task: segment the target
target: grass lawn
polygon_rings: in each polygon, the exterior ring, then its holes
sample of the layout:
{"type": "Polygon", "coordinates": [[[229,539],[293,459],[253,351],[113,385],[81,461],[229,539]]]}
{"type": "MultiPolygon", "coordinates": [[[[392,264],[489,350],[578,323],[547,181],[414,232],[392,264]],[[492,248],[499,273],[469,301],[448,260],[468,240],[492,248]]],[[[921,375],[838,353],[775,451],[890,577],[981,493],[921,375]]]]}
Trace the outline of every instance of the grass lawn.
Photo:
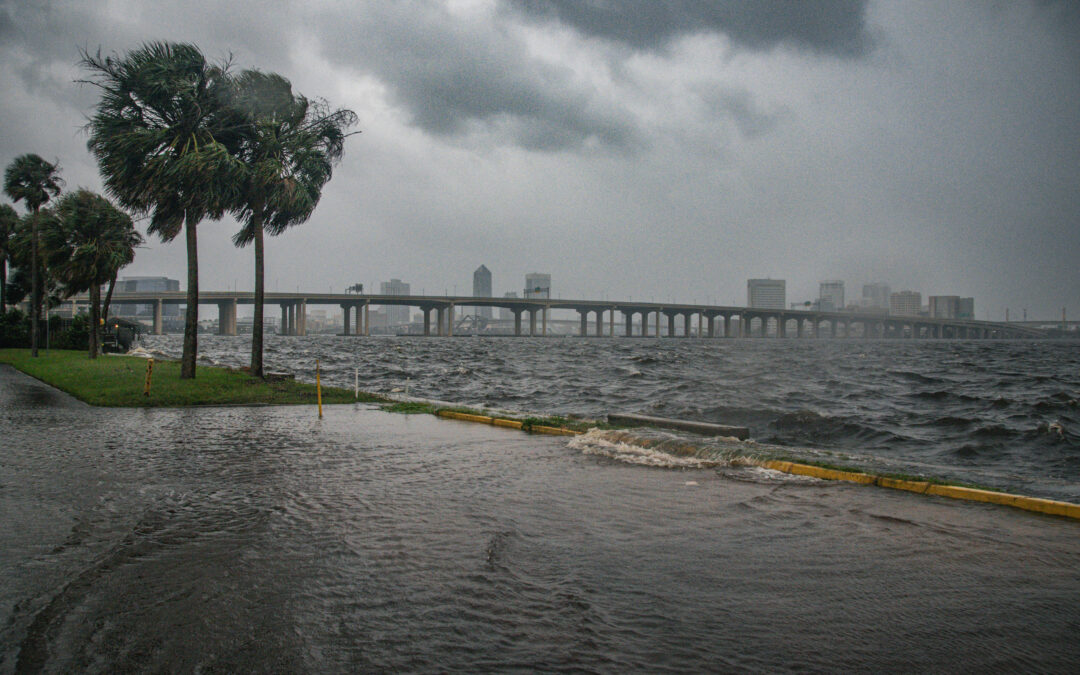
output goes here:
{"type": "MultiPolygon", "coordinates": [[[[0,349],[0,361],[93,405],[117,407],[166,407],[225,404],[317,404],[316,385],[288,380],[269,382],[253,378],[244,371],[199,365],[194,379],[180,380],[180,362],[154,360],[150,396],[143,396],[148,359],[108,354],[91,361],[85,351],[68,351],[60,350],[40,351],[37,359],[31,358],[29,349],[0,349]]],[[[357,401],[352,390],[322,386],[323,404],[352,403],[357,401]]],[[[360,402],[383,402],[382,398],[361,391],[359,398],[360,402]]]]}

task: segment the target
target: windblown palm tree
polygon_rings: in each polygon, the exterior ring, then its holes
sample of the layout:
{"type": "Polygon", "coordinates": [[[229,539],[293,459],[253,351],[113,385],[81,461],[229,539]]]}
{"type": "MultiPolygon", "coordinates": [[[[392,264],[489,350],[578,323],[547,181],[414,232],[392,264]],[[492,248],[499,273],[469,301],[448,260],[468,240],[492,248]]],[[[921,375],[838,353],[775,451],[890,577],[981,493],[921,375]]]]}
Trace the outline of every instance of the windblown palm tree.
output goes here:
{"type": "Polygon", "coordinates": [[[88,125],[88,147],[97,160],[108,192],[126,209],[152,215],[147,231],[156,235],[169,242],[184,230],[188,265],[187,300],[181,378],[194,378],[197,351],[198,281],[197,226],[204,218],[218,219],[237,202],[243,169],[230,150],[230,138],[236,139],[225,106],[229,81],[229,62],[210,63],[195,45],[153,42],[123,55],[104,57],[83,52],[82,65],[91,72],[91,83],[101,88],[102,96],[88,125]]]}
{"type": "Polygon", "coordinates": [[[33,357],[38,357],[39,325],[41,302],[41,284],[39,267],[37,216],[41,207],[61,191],[62,181],[59,177],[59,165],[47,162],[36,154],[26,154],[15,158],[5,171],[4,190],[16,203],[22,200],[32,215],[31,250],[31,351],[33,357]]]}
{"type": "Polygon", "coordinates": [[[354,112],[346,109],[330,110],[325,102],[310,100],[294,93],[288,80],[278,75],[246,70],[235,79],[230,103],[242,133],[237,153],[245,168],[241,199],[233,211],[243,226],[232,240],[240,247],[255,242],[255,297],[251,363],[251,375],[263,377],[264,249],[264,232],[274,236],[291,226],[305,222],[312,214],[320,198],[322,188],[331,178],[333,166],[342,158],[347,129],[358,121],[354,112]]]}
{"type": "Polygon", "coordinates": [[[0,315],[6,314],[7,302],[7,273],[8,263],[11,258],[11,242],[19,222],[18,214],[10,205],[4,204],[0,206],[0,315]]]}
{"type": "Polygon", "coordinates": [[[89,290],[90,302],[90,329],[89,352],[90,358],[97,358],[100,343],[101,305],[101,286],[107,282],[114,283],[119,270],[134,259],[135,249],[142,241],[142,237],[135,229],[130,216],[116,207],[103,197],[87,190],[82,189],[66,195],[56,204],[54,221],[46,231],[44,241],[51,272],[62,285],[62,293],[65,298],[89,290]]]}

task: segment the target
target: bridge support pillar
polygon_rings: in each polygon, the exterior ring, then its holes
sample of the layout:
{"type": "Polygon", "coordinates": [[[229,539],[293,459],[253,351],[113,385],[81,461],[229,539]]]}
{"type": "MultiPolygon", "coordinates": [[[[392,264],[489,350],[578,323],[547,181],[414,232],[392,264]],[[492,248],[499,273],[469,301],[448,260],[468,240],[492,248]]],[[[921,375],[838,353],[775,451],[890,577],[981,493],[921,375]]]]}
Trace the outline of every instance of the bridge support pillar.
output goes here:
{"type": "Polygon", "coordinates": [[[549,311],[549,307],[545,306],[542,311],[542,335],[545,336],[547,335],[548,318],[549,311]]]}
{"type": "Polygon", "coordinates": [[[707,337],[712,338],[716,337],[715,333],[716,327],[715,316],[702,315],[706,317],[707,323],[707,337]]]}
{"type": "Polygon", "coordinates": [[[692,318],[690,313],[683,313],[683,337],[687,338],[691,337],[692,329],[692,318]]]}
{"type": "Polygon", "coordinates": [[[522,310],[518,309],[519,310],[512,310],[514,317],[514,331],[515,336],[521,336],[522,330],[522,310]]]}
{"type": "Polygon", "coordinates": [[[448,320],[447,327],[447,335],[452,337],[453,336],[456,308],[452,302],[448,308],[447,316],[448,320]]]}
{"type": "Polygon", "coordinates": [[[667,314],[667,331],[668,337],[673,337],[676,335],[675,318],[675,314],[667,314]]]}
{"type": "Polygon", "coordinates": [[[731,338],[731,315],[723,315],[723,338],[731,338]]]}
{"type": "Polygon", "coordinates": [[[301,300],[297,308],[297,335],[306,336],[306,300],[301,300]]]}
{"type": "Polygon", "coordinates": [[[350,335],[351,325],[351,316],[352,306],[348,304],[342,304],[341,307],[343,311],[343,335],[347,336],[350,335]]]}
{"type": "Polygon", "coordinates": [[[153,335],[159,335],[163,334],[163,301],[159,299],[155,301],[153,308],[153,335]]]}
{"type": "Polygon", "coordinates": [[[422,308],[423,322],[423,335],[430,336],[431,322],[431,313],[432,309],[429,307],[422,308]]]}
{"type": "Polygon", "coordinates": [[[650,313],[647,311],[641,312],[641,336],[646,338],[649,334],[649,330],[648,321],[650,313]]]}
{"type": "Polygon", "coordinates": [[[787,318],[783,316],[777,316],[777,338],[787,338],[787,318]]]}
{"type": "Polygon", "coordinates": [[[537,309],[532,308],[528,310],[529,312],[529,336],[536,336],[537,320],[537,309]]]}
{"type": "Polygon", "coordinates": [[[625,337],[632,337],[633,325],[633,314],[628,312],[624,310],[625,330],[625,337]]]}
{"type": "Polygon", "coordinates": [[[445,308],[443,307],[437,307],[436,310],[436,314],[437,328],[436,332],[438,336],[443,336],[444,332],[445,318],[444,320],[445,308]]]}
{"type": "Polygon", "coordinates": [[[604,318],[604,310],[601,309],[596,311],[596,324],[595,328],[596,336],[599,337],[603,336],[604,318]]]}
{"type": "Polygon", "coordinates": [[[588,331],[588,312],[585,310],[578,310],[580,317],[580,330],[579,335],[582,337],[587,337],[588,331]]]}
{"type": "Polygon", "coordinates": [[[218,335],[236,335],[236,316],[237,304],[235,299],[227,301],[219,302],[218,305],[219,314],[218,323],[218,335]]]}

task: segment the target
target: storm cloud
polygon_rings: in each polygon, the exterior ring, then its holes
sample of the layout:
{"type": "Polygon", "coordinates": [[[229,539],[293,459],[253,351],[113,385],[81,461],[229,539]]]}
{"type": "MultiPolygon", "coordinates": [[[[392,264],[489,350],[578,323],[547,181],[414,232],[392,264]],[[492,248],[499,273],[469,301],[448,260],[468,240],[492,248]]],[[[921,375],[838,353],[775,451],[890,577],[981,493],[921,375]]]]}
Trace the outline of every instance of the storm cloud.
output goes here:
{"type": "MultiPolygon", "coordinates": [[[[821,279],[845,279],[851,299],[865,282],[887,282],[896,290],[975,296],[978,318],[1003,318],[1006,307],[1044,317],[1080,314],[1080,137],[1075,133],[1080,102],[1080,25],[1076,3],[1048,0],[990,3],[590,1],[550,0],[405,0],[389,3],[302,3],[289,1],[0,0],[0,163],[29,151],[60,162],[68,187],[102,187],[81,129],[97,98],[93,87],[80,85],[79,49],[122,53],[150,40],[193,41],[211,58],[282,74],[303,94],[356,110],[363,134],[352,138],[312,220],[267,243],[268,288],[325,290],[401,277],[418,293],[469,292],[472,271],[483,262],[493,273],[495,292],[520,291],[526,271],[550,272],[555,295],[742,303],[749,277],[787,278],[789,302],[813,299],[821,279]]],[[[251,288],[251,255],[228,242],[237,225],[228,219],[200,229],[203,288],[251,288]]],[[[150,239],[125,273],[184,277],[183,247],[150,239]]]]}

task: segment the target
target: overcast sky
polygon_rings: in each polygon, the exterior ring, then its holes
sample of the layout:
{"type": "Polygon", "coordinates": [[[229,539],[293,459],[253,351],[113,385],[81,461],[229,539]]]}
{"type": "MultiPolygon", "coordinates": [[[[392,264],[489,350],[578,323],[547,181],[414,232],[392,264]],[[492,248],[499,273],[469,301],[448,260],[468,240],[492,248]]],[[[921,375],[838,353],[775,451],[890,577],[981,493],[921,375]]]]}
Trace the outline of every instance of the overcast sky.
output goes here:
{"type": "MultiPolygon", "coordinates": [[[[844,279],[849,301],[859,299],[862,283],[881,281],[898,290],[974,296],[978,318],[1052,317],[1080,314],[1080,3],[1044,1],[754,3],[633,0],[474,0],[371,2],[72,0],[0,0],[0,165],[28,151],[60,162],[68,188],[103,186],[81,130],[97,99],[94,88],[77,84],[79,48],[122,53],[150,40],[192,41],[214,60],[232,53],[236,67],[280,72],[302,93],[357,112],[359,127],[310,221],[267,243],[267,290],[336,290],[360,281],[370,290],[394,276],[412,284],[413,292],[471,294],[472,271],[483,262],[492,272],[495,295],[522,290],[525,272],[550,272],[553,296],[744,304],[748,277],[786,278],[788,302],[813,299],[823,279],[844,279]]],[[[253,288],[253,250],[232,247],[235,221],[199,225],[201,289],[253,288]]],[[[186,277],[183,237],[167,244],[152,239],[123,274],[186,277]]]]}

